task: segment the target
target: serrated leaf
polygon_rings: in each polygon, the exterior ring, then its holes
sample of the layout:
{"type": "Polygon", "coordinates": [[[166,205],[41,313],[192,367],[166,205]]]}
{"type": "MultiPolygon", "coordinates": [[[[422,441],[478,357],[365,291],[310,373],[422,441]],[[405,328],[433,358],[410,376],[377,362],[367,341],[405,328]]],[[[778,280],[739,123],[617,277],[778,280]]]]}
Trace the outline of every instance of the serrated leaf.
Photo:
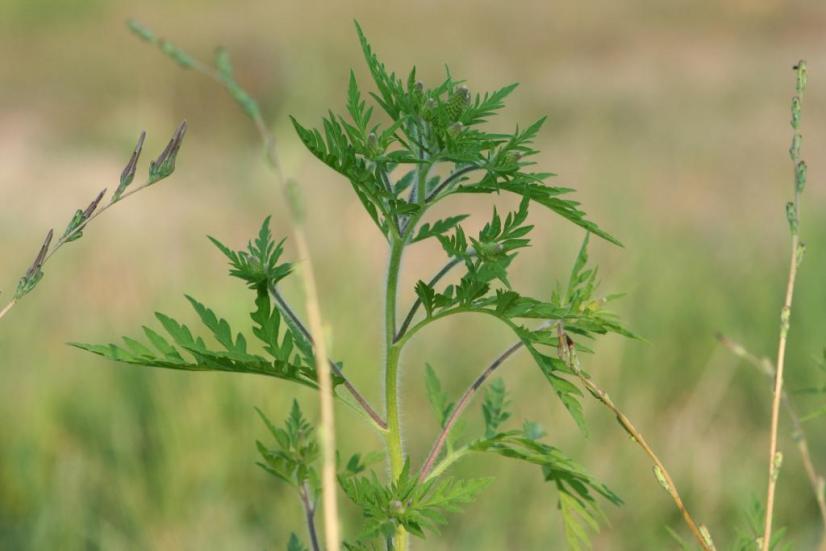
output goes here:
{"type": "Polygon", "coordinates": [[[240,333],[233,339],[233,332],[227,321],[219,318],[213,311],[191,297],[187,297],[203,323],[225,350],[211,350],[200,337],[195,338],[189,327],[162,313],[157,313],[156,317],[172,339],[171,343],[153,330],[145,327],[143,332],[157,353],[142,344],[136,339],[124,337],[125,347],[114,344],[106,345],[95,345],[79,343],[68,343],[72,346],[104,357],[111,360],[129,364],[189,371],[220,371],[266,375],[295,382],[313,388],[317,386],[314,366],[289,355],[291,339],[285,336],[280,344],[274,359],[270,360],[247,351],[246,339],[240,333]]]}
{"type": "Polygon", "coordinates": [[[425,223],[420,226],[415,236],[411,239],[410,243],[414,243],[433,237],[439,236],[449,231],[462,221],[466,219],[469,215],[457,215],[438,220],[432,224],[428,223],[425,223]]]}
{"type": "Polygon", "coordinates": [[[447,420],[453,408],[454,403],[450,401],[447,395],[442,388],[441,384],[435,371],[430,364],[426,364],[425,375],[425,386],[428,399],[439,421],[440,426],[444,427],[447,420]]]}
{"type": "Polygon", "coordinates": [[[213,237],[208,236],[211,242],[229,259],[231,268],[230,275],[246,281],[251,289],[266,290],[268,286],[273,285],[291,273],[293,264],[287,263],[278,263],[283,252],[284,242],[274,243],[269,226],[271,217],[267,216],[264,220],[260,228],[256,239],[248,243],[246,250],[234,251],[213,237]]]}
{"type": "Polygon", "coordinates": [[[418,298],[425,309],[427,317],[431,317],[434,311],[436,294],[433,288],[423,281],[419,281],[415,287],[415,291],[418,298]]]}
{"type": "Polygon", "coordinates": [[[287,551],[309,551],[307,547],[303,545],[295,533],[291,533],[288,543],[287,547],[287,551]]]}
{"type": "Polygon", "coordinates": [[[485,425],[485,433],[487,437],[491,437],[497,433],[499,426],[512,416],[506,409],[510,403],[503,380],[496,378],[487,388],[485,392],[482,408],[485,425]]]}

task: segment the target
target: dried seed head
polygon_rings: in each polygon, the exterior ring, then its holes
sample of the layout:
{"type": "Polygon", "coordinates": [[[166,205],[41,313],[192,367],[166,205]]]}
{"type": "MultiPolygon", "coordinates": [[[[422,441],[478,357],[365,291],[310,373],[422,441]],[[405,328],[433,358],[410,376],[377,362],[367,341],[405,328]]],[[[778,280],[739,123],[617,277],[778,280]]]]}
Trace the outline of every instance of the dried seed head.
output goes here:
{"type": "Polygon", "coordinates": [[[141,154],[144,141],[146,136],[146,132],[142,131],[138,139],[137,143],[127,164],[124,168],[121,174],[119,186],[112,198],[112,202],[119,200],[124,191],[132,182],[136,173],[137,163],[141,154]]]}
{"type": "Polygon", "coordinates": [[[45,238],[37,255],[29,269],[26,273],[26,277],[31,277],[35,273],[40,270],[46,257],[53,235],[53,231],[51,228],[45,238]]]}
{"type": "Polygon", "coordinates": [[[422,81],[418,80],[415,82],[414,89],[415,93],[419,94],[423,93],[424,87],[424,85],[422,81]]]}
{"type": "Polygon", "coordinates": [[[18,299],[27,294],[36,287],[43,275],[42,268],[46,258],[53,235],[53,230],[50,229],[37,255],[29,268],[24,275],[19,281],[15,292],[14,299],[18,299]]]}
{"type": "Polygon", "coordinates": [[[149,185],[153,184],[169,176],[174,172],[177,155],[179,151],[187,129],[187,122],[183,121],[178,127],[172,138],[157,159],[150,163],[149,174],[149,185]]]}
{"type": "Polygon", "coordinates": [[[88,206],[82,214],[84,221],[88,220],[94,212],[98,206],[106,192],[106,188],[104,188],[88,206]]]}

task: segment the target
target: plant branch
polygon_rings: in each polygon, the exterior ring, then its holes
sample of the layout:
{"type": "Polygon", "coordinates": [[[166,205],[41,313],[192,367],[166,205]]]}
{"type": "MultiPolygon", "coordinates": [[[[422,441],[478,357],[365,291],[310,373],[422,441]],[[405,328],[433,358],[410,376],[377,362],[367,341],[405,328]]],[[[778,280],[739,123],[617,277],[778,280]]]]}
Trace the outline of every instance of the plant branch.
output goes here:
{"type": "MultiPolygon", "coordinates": [[[[499,355],[474,381],[464,392],[459,400],[453,408],[449,417],[442,428],[420,470],[418,479],[420,483],[424,482],[433,468],[446,442],[450,432],[479,389],[505,361],[525,345],[521,340],[512,345],[499,355]]],[[[536,329],[544,329],[557,322],[546,322],[536,329]]]]}
{"type": "MultiPolygon", "coordinates": [[[[330,359],[329,364],[330,369],[339,377],[343,380],[343,384],[348,391],[374,423],[383,431],[387,431],[387,423],[375,410],[368,401],[345,376],[344,374],[334,362],[330,359]]],[[[275,286],[271,286],[270,291],[282,313],[290,318],[294,324],[309,342],[315,346],[315,343],[309,331],[275,286]]]]}
{"type": "MultiPolygon", "coordinates": [[[[105,187],[87,208],[85,214],[85,219],[73,229],[59,238],[53,247],[49,247],[53,231],[50,231],[35,262],[29,270],[40,271],[57,251],[61,249],[64,245],[78,238],[90,223],[113,206],[132,195],[149,187],[172,173],[170,172],[161,178],[153,180],[150,167],[150,176],[145,183],[129,189],[125,187],[132,181],[137,161],[141,152],[146,132],[142,132],[131,158],[124,171],[123,179],[129,173],[129,181],[119,187],[108,203],[97,208],[106,191],[105,187]]],[[[183,121],[178,127],[167,148],[155,162],[159,163],[164,158],[168,159],[171,147],[179,148],[187,129],[187,122],[183,121]]],[[[4,306],[0,312],[0,320],[16,305],[22,296],[17,296],[4,306]]],[[[174,160],[172,167],[174,171],[174,160]]]]}
{"type": "MultiPolygon", "coordinates": [[[[408,329],[416,313],[421,306],[421,299],[417,298],[402,323],[394,338],[394,342],[397,342],[405,333],[408,329]]],[[[454,258],[447,263],[442,269],[434,275],[428,283],[429,286],[432,287],[453,269],[456,265],[460,264],[463,260],[459,258],[454,258]]]]}
{"type": "Polygon", "coordinates": [[[593,382],[581,369],[573,347],[570,342],[562,324],[558,325],[559,343],[560,354],[582,383],[593,396],[613,413],[621,426],[641,448],[654,464],[654,472],[660,484],[669,494],[680,512],[685,523],[704,551],[716,551],[708,530],[704,525],[698,525],[686,507],[668,470],[640,432],[630,420],[613,402],[607,393],[593,382]]]}
{"type": "MultiPolygon", "coordinates": [[[[826,479],[817,472],[812,459],[807,439],[799,416],[792,404],[787,392],[784,390],[781,395],[782,403],[793,426],[792,438],[797,445],[803,465],[816,499],[821,517],[822,525],[821,549],[826,550],[826,500],[823,489],[826,479]]],[[[718,341],[731,352],[762,372],[773,381],[775,377],[775,370],[770,360],[766,357],[761,358],[751,353],[743,346],[737,342],[723,335],[718,335],[718,341]]]]}
{"type": "Polygon", "coordinates": [[[783,392],[783,383],[786,351],[792,303],[797,272],[804,249],[799,236],[800,208],[800,196],[805,185],[806,167],[799,154],[801,135],[799,131],[801,108],[801,100],[806,82],[806,66],[804,60],[794,67],[797,74],[797,94],[792,101],[792,121],[793,133],[792,144],[789,150],[795,173],[794,200],[786,206],[787,216],[792,236],[788,275],[783,306],[781,312],[781,324],[778,344],[771,412],[771,421],[769,451],[769,473],[767,489],[765,522],[762,546],[762,551],[769,551],[771,545],[772,523],[777,480],[782,461],[782,455],[777,449],[779,425],[779,413],[783,392]]]}
{"type": "Polygon", "coordinates": [[[315,513],[315,506],[312,502],[309,493],[309,489],[306,481],[299,487],[299,494],[305,513],[305,517],[307,525],[309,537],[311,542],[312,551],[320,551],[320,547],[316,530],[314,517],[315,513]]]}
{"type": "Polygon", "coordinates": [[[466,174],[475,170],[481,170],[482,167],[471,165],[455,171],[448,176],[425,197],[425,202],[428,203],[437,196],[452,183],[466,174]]]}

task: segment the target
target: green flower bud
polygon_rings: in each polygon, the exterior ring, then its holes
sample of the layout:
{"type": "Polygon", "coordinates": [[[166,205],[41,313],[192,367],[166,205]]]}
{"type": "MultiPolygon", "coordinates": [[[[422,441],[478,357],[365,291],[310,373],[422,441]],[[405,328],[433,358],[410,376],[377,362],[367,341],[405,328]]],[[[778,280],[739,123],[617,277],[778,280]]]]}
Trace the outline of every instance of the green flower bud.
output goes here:
{"type": "Polygon", "coordinates": [[[470,92],[466,86],[463,85],[458,87],[448,100],[446,107],[446,115],[450,121],[454,121],[458,119],[470,101],[470,92]]]}

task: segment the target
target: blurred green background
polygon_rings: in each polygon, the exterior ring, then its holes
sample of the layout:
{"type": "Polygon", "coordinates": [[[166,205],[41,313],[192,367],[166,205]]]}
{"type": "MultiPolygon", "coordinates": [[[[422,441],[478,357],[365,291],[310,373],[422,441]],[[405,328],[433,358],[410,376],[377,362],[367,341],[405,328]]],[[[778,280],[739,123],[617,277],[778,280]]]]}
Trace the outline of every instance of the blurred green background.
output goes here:
{"type": "MultiPolygon", "coordinates": [[[[787,264],[788,232],[783,210],[792,188],[788,122],[794,63],[802,56],[809,61],[810,87],[805,102],[803,155],[810,165],[802,225],[807,247],[792,322],[787,384],[792,389],[824,381],[814,362],[826,342],[826,227],[823,155],[826,133],[826,3],[778,0],[565,2],[334,2],[2,0],[0,4],[0,280],[6,296],[30,262],[48,228],[61,226],[103,186],[112,189],[140,129],[149,131],[144,163],[160,151],[179,120],[187,118],[191,127],[174,178],[114,208],[50,263],[42,285],[0,322],[0,549],[283,549],[291,530],[304,534],[298,501],[256,466],[255,438],[266,438],[252,405],[280,420],[295,395],[315,420],[315,395],[275,381],[245,376],[159,372],[115,365],[65,346],[65,341],[108,342],[151,321],[156,309],[192,321],[183,293],[189,292],[244,328],[250,293],[225,275],[225,262],[204,237],[208,233],[239,247],[271,213],[277,235],[287,235],[284,204],[262,163],[256,134],[223,91],[197,74],[180,70],[127,32],[123,21],[133,15],[203,59],[219,44],[231,48],[239,79],[261,102],[278,138],[286,170],[301,182],[308,200],[311,243],[334,354],[375,403],[380,403],[381,317],[385,250],[346,182],[311,158],[298,144],[286,115],[315,125],[328,107],[342,108],[349,68],[366,77],[351,21],[358,17],[384,62],[405,73],[414,62],[426,82],[434,83],[446,64],[476,92],[516,81],[522,84],[495,125],[507,130],[548,114],[538,142],[541,166],[558,174],[557,183],[575,188],[590,216],[625,243],[624,249],[592,241],[605,292],[626,292],[615,308],[646,343],[605,337],[585,365],[659,450],[690,506],[724,548],[749,501],[764,494],[769,414],[768,381],[718,346],[713,335],[721,330],[761,354],[773,355],[787,264]]],[[[551,441],[589,467],[625,499],[625,507],[605,509],[609,524],[595,540],[596,550],[676,549],[664,526],[683,532],[676,510],[651,473],[650,464],[601,406],[585,399],[591,434],[583,439],[531,362],[521,354],[503,370],[517,418],[543,422],[551,441]]],[[[498,476],[481,500],[420,549],[564,549],[555,496],[536,468],[480,456],[461,466],[462,473],[498,476]]],[[[438,369],[448,390],[457,394],[512,338],[503,328],[484,320],[461,318],[424,333],[404,357],[406,446],[419,462],[438,428],[422,393],[425,358],[438,369]]],[[[568,269],[583,233],[547,212],[534,208],[537,239],[515,268],[515,286],[542,297],[568,269]]],[[[814,500],[787,429],[776,524],[790,526],[796,549],[812,549],[819,530],[814,500]]],[[[339,407],[338,439],[344,454],[383,445],[348,409],[339,407]]],[[[428,276],[443,260],[436,246],[417,246],[407,257],[401,302],[410,303],[414,280],[428,276]]],[[[826,420],[806,424],[817,465],[826,471],[826,420]]],[[[483,216],[491,208],[483,199],[469,199],[461,208],[483,216]]],[[[803,412],[822,405],[822,399],[797,401],[803,412]]],[[[348,534],[354,534],[357,515],[347,508],[348,534]]]]}

